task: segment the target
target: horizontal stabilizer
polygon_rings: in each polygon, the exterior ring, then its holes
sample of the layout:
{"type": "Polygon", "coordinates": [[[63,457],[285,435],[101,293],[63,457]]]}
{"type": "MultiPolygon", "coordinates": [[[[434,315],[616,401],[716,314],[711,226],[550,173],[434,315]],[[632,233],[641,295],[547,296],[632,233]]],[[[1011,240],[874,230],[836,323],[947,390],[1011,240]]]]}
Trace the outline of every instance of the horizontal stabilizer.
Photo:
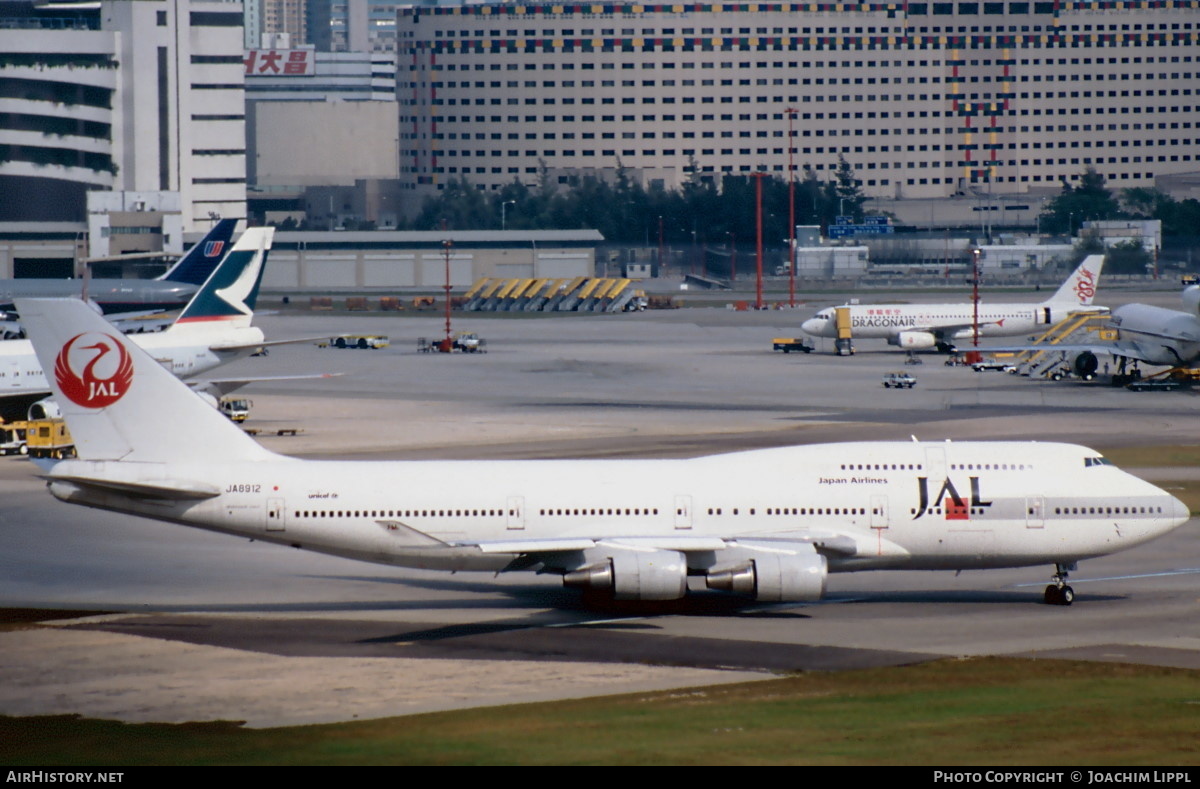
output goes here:
{"type": "Polygon", "coordinates": [[[52,483],[67,482],[83,488],[98,489],[103,492],[116,493],[143,498],[177,500],[201,500],[220,496],[220,489],[210,484],[185,480],[175,480],[165,479],[138,482],[64,474],[64,475],[51,474],[43,477],[52,483]]]}

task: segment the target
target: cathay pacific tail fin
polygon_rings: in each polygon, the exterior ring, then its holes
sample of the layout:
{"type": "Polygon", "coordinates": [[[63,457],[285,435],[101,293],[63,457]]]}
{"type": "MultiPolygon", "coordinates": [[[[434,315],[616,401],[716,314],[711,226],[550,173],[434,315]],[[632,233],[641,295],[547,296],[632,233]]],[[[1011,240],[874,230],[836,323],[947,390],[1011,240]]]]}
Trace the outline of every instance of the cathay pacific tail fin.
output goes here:
{"type": "Polygon", "coordinates": [[[192,391],[156,360],[78,299],[19,299],[19,307],[32,344],[71,433],[80,459],[188,463],[216,463],[277,459],[192,391]]]}
{"type": "Polygon", "coordinates": [[[204,322],[219,321],[229,326],[242,327],[250,325],[267,257],[272,243],[274,228],[247,228],[226,257],[209,276],[173,324],[173,328],[204,322]]]}

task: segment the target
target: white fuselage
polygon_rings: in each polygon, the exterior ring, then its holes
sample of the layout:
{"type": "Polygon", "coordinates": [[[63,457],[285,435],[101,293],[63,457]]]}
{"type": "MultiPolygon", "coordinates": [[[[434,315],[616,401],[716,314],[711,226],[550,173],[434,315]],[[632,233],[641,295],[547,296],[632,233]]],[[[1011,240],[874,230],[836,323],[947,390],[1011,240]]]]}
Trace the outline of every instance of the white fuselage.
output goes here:
{"type": "Polygon", "coordinates": [[[1200,320],[1195,313],[1177,311],[1151,305],[1133,303],[1121,306],[1113,310],[1112,323],[1118,330],[1120,340],[1133,346],[1136,350],[1136,358],[1151,364],[1174,366],[1192,366],[1200,357],[1200,320]]]}
{"type": "Polygon", "coordinates": [[[367,561],[446,570],[500,570],[520,555],[537,554],[545,561],[615,545],[682,552],[690,570],[703,574],[740,545],[810,544],[827,557],[830,571],[878,569],[966,569],[1068,562],[1127,549],[1167,532],[1189,517],[1181,501],[1111,465],[1085,446],[1028,442],[900,443],[869,442],[768,449],[683,460],[600,460],[392,462],[304,461],[280,457],[222,465],[63,461],[51,471],[51,493],[64,501],[151,517],[367,561]],[[168,502],[81,486],[66,480],[73,475],[143,484],[195,482],[218,493],[205,500],[168,502]]]}
{"type": "MultiPolygon", "coordinates": [[[[853,305],[825,309],[802,324],[802,330],[813,337],[838,337],[836,311],[842,309],[849,310],[849,323],[852,339],[868,338],[892,339],[905,332],[929,332],[942,342],[972,338],[976,319],[974,304],[969,303],[907,305],[903,304],[853,305]]],[[[1018,336],[1061,321],[1071,312],[1100,311],[1071,302],[1057,303],[980,304],[978,314],[979,336],[985,337],[1018,336]]]]}
{"type": "MultiPolygon", "coordinates": [[[[196,324],[178,325],[159,333],[130,335],[130,339],[149,353],[156,361],[179,377],[185,378],[199,374],[247,355],[252,351],[253,347],[234,350],[219,350],[223,347],[251,346],[264,340],[261,329],[252,326],[234,327],[214,321],[196,324]]],[[[0,343],[0,397],[31,393],[50,392],[50,386],[34,352],[32,345],[28,340],[7,340],[0,343]]]]}

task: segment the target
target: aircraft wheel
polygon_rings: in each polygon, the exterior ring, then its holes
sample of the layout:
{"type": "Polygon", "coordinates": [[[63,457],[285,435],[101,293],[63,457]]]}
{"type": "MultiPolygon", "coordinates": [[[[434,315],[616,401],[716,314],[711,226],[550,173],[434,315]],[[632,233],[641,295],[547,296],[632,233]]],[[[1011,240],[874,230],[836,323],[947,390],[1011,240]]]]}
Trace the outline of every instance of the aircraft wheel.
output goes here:
{"type": "Polygon", "coordinates": [[[1052,584],[1047,586],[1044,593],[1044,602],[1048,605],[1061,605],[1061,592],[1060,588],[1052,584]]]}
{"type": "Polygon", "coordinates": [[[1071,605],[1074,599],[1074,593],[1072,587],[1068,586],[1064,586],[1060,591],[1060,596],[1061,600],[1059,604],[1067,606],[1071,605]]]}

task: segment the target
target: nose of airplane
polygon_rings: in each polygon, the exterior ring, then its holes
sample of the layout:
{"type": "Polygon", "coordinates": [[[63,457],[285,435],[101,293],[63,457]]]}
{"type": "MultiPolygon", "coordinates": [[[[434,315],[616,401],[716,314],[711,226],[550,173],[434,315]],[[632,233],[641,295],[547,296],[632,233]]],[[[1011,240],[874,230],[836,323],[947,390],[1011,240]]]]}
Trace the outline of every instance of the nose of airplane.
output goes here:
{"type": "Polygon", "coordinates": [[[817,318],[813,317],[805,321],[801,324],[801,329],[806,333],[810,335],[816,336],[820,334],[821,329],[823,322],[817,318]]]}
{"type": "Polygon", "coordinates": [[[1168,494],[1170,501],[1170,519],[1172,524],[1172,528],[1182,525],[1190,519],[1191,515],[1189,507],[1177,497],[1168,494]]]}

